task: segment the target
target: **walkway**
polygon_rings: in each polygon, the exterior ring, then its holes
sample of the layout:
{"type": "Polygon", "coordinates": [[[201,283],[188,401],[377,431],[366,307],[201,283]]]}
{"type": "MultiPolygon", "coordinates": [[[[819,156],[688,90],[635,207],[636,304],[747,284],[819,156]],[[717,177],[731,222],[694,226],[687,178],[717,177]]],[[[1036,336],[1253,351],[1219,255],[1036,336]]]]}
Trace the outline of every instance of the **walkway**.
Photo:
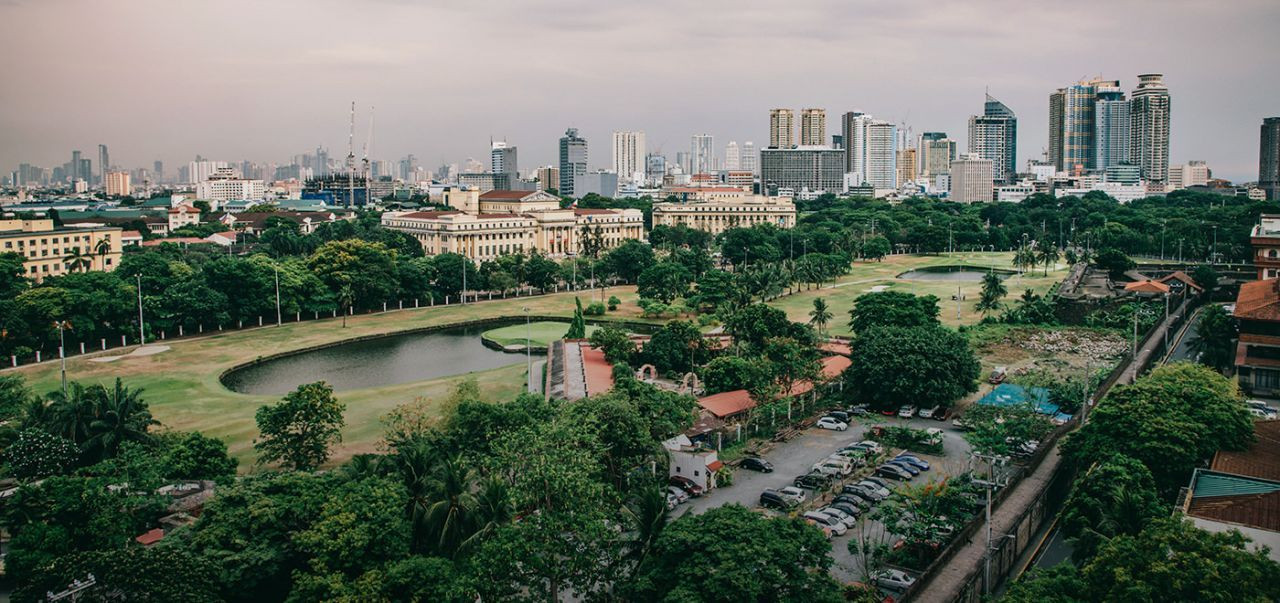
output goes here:
{"type": "MultiPolygon", "coordinates": [[[[983,571],[986,542],[985,533],[980,530],[959,550],[945,567],[939,569],[936,575],[923,591],[914,597],[912,601],[950,603],[958,598],[965,586],[971,583],[971,578],[983,571]]],[[[1058,447],[1055,443],[1034,472],[1018,482],[1005,500],[992,511],[992,540],[996,541],[1012,531],[1024,512],[1040,495],[1054,475],[1061,462],[1058,447]]],[[[993,576],[999,572],[993,567],[993,576]]]]}

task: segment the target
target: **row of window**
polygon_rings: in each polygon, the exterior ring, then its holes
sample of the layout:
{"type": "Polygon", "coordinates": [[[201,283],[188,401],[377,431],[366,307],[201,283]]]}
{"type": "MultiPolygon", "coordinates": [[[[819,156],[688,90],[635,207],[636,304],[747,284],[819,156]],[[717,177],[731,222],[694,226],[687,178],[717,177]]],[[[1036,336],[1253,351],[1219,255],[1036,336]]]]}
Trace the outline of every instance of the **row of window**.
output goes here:
{"type": "MultiPolygon", "coordinates": [[[[88,235],[74,235],[76,236],[50,237],[38,238],[38,244],[42,245],[77,242],[92,242],[92,237],[88,235]]],[[[37,246],[37,238],[11,240],[5,240],[4,249],[13,249],[15,241],[18,249],[23,249],[28,245],[33,246],[37,246]]],[[[105,240],[110,241],[110,235],[104,235],[105,240]]]]}
{"type": "MultiPolygon", "coordinates": [[[[51,264],[33,265],[28,267],[28,273],[33,275],[41,273],[45,274],[52,273],[61,273],[64,269],[64,264],[56,263],[52,265],[52,271],[50,268],[51,264]]],[[[111,258],[106,258],[104,262],[104,266],[111,266],[113,263],[111,258]]],[[[66,267],[66,271],[70,271],[70,267],[66,267]]]]}

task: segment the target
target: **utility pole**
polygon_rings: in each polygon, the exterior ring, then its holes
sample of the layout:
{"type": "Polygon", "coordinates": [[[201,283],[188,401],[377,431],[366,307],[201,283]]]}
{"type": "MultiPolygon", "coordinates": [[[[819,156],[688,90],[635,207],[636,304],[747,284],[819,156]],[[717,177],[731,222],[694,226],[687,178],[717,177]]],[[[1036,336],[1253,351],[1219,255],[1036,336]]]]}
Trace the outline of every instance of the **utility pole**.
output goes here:
{"type": "Polygon", "coordinates": [[[280,291],[279,283],[278,266],[273,264],[275,283],[275,296],[277,315],[277,326],[282,326],[280,291]]]}
{"type": "Polygon", "coordinates": [[[65,401],[67,394],[67,389],[66,358],[65,347],[64,330],[72,328],[70,321],[60,320],[53,324],[58,329],[60,342],[59,353],[61,364],[61,388],[65,401]]]}
{"type": "Polygon", "coordinates": [[[1137,335],[1138,331],[1137,324],[1137,309],[1133,313],[1132,341],[1131,348],[1131,360],[1136,362],[1137,346],[1137,335]]]}
{"type": "Polygon", "coordinates": [[[527,391],[532,391],[532,381],[533,377],[532,373],[531,354],[530,308],[525,305],[522,309],[526,316],[526,340],[527,372],[528,378],[527,385],[527,391]]]}
{"type": "Polygon", "coordinates": [[[141,283],[140,280],[140,274],[136,275],[137,282],[138,302],[139,324],[139,335],[140,345],[145,345],[145,336],[142,299],[143,300],[141,283]]]}
{"type": "Polygon", "coordinates": [[[988,468],[988,480],[974,480],[974,483],[986,489],[985,520],[986,546],[984,556],[984,573],[983,590],[984,594],[989,594],[991,590],[991,558],[994,550],[992,544],[992,526],[991,522],[992,502],[992,490],[1005,485],[996,478],[994,469],[997,464],[1002,466],[1008,462],[1008,457],[996,455],[985,455],[979,452],[973,452],[970,460],[979,459],[987,462],[988,468]]]}

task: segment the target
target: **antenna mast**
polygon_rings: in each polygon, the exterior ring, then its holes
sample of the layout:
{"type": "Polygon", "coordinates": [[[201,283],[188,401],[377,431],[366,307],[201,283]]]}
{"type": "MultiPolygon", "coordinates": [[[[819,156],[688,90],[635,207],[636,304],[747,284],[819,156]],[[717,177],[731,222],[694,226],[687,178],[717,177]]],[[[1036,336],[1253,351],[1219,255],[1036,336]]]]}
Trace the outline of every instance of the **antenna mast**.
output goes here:
{"type": "Polygon", "coordinates": [[[346,159],[346,163],[348,174],[348,209],[354,205],[354,184],[355,158],[353,150],[355,104],[352,100],[350,113],[349,132],[349,152],[346,159]]]}

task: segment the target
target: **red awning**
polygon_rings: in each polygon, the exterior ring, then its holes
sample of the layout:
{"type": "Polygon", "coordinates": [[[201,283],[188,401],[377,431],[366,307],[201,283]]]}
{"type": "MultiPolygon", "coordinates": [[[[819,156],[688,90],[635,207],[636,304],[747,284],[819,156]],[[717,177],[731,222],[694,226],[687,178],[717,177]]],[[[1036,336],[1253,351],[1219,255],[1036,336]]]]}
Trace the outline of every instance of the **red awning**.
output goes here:
{"type": "Polygon", "coordinates": [[[717,460],[707,464],[708,471],[715,472],[721,469],[725,465],[721,461],[717,460]]]}

